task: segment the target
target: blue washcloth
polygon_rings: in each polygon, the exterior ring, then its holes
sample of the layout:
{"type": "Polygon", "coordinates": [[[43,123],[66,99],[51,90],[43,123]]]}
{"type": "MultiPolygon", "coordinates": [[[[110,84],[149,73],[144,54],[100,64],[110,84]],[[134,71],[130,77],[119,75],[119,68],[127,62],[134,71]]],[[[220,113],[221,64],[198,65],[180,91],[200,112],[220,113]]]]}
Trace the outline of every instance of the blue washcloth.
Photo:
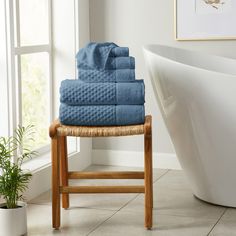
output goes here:
{"type": "Polygon", "coordinates": [[[131,82],[135,80],[135,70],[133,69],[128,69],[108,70],[98,70],[88,69],[90,70],[79,69],[78,76],[79,80],[86,82],[131,82]]]}
{"type": "Polygon", "coordinates": [[[84,47],[85,48],[80,49],[76,56],[77,60],[77,67],[80,68],[100,69],[111,68],[108,66],[107,68],[107,62],[109,58],[109,57],[113,57],[117,55],[121,56],[125,55],[126,56],[129,51],[126,47],[118,49],[119,48],[116,44],[107,42],[105,43],[98,43],[92,42],[88,44],[84,47]]]}
{"type": "Polygon", "coordinates": [[[115,105],[93,106],[70,106],[65,104],[61,104],[60,107],[59,118],[61,123],[67,125],[91,126],[103,126],[120,125],[124,125],[143,124],[145,117],[144,105],[115,105]]]}
{"type": "Polygon", "coordinates": [[[69,105],[74,105],[72,106],[81,105],[143,105],[145,101],[144,102],[145,93],[144,84],[143,80],[137,80],[133,82],[129,83],[88,83],[82,82],[78,80],[65,80],[61,82],[60,93],[60,101],[69,105]]]}

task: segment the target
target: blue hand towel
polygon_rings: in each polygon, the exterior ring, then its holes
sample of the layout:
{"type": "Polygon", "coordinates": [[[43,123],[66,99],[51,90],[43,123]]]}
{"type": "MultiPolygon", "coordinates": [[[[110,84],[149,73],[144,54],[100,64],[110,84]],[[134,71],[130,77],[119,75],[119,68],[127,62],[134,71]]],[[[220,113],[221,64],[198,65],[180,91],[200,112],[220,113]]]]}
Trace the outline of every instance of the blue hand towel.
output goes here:
{"type": "MultiPolygon", "coordinates": [[[[108,57],[107,61],[106,62],[105,68],[106,70],[125,69],[135,69],[135,58],[133,57],[108,57]]],[[[79,62],[77,66],[80,69],[98,69],[96,68],[92,68],[87,64],[86,64],[83,62],[79,62]]]]}
{"type": "Polygon", "coordinates": [[[110,52],[109,57],[128,57],[129,55],[129,48],[127,47],[114,47],[110,52]]]}
{"type": "Polygon", "coordinates": [[[79,105],[111,105],[109,104],[115,105],[119,104],[126,105],[143,105],[145,101],[144,100],[145,93],[144,84],[143,80],[138,80],[134,82],[128,83],[88,83],[82,82],[78,80],[65,80],[61,82],[60,93],[60,101],[63,103],[74,106],[79,105]]]}
{"type": "Polygon", "coordinates": [[[135,70],[133,69],[128,69],[108,70],[95,70],[91,69],[89,70],[79,69],[78,76],[79,80],[86,82],[131,82],[135,80],[135,70]]]}
{"type": "Polygon", "coordinates": [[[101,126],[122,125],[126,125],[143,124],[145,117],[144,105],[115,105],[93,106],[70,106],[65,104],[61,104],[60,107],[59,118],[61,123],[67,125],[91,126],[101,126]]]}
{"type": "Polygon", "coordinates": [[[106,64],[105,69],[135,69],[135,58],[133,57],[109,57],[106,64]]]}

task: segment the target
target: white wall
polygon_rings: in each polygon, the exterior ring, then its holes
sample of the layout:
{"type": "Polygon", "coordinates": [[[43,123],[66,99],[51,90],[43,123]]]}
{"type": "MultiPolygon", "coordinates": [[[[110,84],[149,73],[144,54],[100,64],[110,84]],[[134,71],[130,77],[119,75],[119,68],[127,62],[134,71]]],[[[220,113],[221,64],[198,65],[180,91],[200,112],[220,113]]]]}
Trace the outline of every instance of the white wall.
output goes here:
{"type": "MultiPolygon", "coordinates": [[[[204,51],[226,56],[236,58],[236,41],[232,41],[178,42],[174,40],[174,0],[98,0],[90,0],[90,35],[91,41],[113,41],[120,45],[130,46],[131,55],[136,57],[136,74],[138,79],[144,79],[146,84],[146,114],[151,113],[153,116],[153,144],[154,152],[165,153],[173,153],[174,151],[169,136],[165,127],[152,91],[145,67],[142,49],[143,45],[151,43],[163,44],[178,47],[204,51]]],[[[93,149],[104,149],[138,151],[142,150],[143,141],[142,137],[131,137],[123,138],[113,139],[93,139],[93,149]]],[[[231,27],[235,27],[233,21],[231,27]]]]}

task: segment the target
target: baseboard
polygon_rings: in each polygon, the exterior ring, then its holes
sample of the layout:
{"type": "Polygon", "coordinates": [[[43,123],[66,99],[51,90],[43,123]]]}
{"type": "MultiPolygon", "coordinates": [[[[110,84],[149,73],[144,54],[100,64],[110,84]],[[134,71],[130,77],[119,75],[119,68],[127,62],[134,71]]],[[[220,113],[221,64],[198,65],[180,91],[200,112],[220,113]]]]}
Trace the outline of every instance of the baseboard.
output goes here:
{"type": "MultiPolygon", "coordinates": [[[[144,160],[143,157],[143,152],[127,151],[119,151],[109,150],[97,149],[93,149],[92,152],[92,164],[105,165],[125,166],[134,167],[143,167],[144,160]]],[[[170,169],[181,169],[181,167],[177,158],[176,154],[172,153],[153,153],[153,167],[155,168],[170,169]]]]}

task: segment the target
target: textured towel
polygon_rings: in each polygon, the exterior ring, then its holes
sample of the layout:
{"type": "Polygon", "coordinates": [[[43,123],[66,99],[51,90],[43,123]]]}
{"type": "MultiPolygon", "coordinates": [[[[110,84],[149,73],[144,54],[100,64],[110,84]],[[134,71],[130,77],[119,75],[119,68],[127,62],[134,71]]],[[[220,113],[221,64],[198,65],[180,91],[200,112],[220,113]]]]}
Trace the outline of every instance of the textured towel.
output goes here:
{"type": "Polygon", "coordinates": [[[109,57],[128,57],[129,55],[129,48],[127,47],[114,47],[110,52],[109,57]]]}
{"type": "Polygon", "coordinates": [[[144,123],[145,116],[144,105],[115,105],[93,106],[70,106],[65,104],[61,104],[60,107],[59,118],[61,123],[67,125],[93,126],[98,126],[121,125],[125,125],[140,124],[144,123]]]}
{"type": "Polygon", "coordinates": [[[106,64],[105,69],[135,69],[135,58],[133,57],[109,57],[106,64]]]}
{"type": "Polygon", "coordinates": [[[118,47],[116,44],[108,42],[104,43],[97,43],[93,42],[88,44],[84,47],[85,48],[80,49],[76,56],[77,60],[77,67],[80,68],[100,69],[111,68],[108,66],[107,68],[107,64],[109,57],[119,56],[120,57],[127,57],[129,54],[129,49],[126,47],[118,47]]]}
{"type": "Polygon", "coordinates": [[[145,101],[144,100],[145,93],[144,84],[143,80],[138,80],[134,82],[128,83],[88,83],[82,82],[78,80],[65,80],[61,82],[60,93],[60,101],[69,105],[74,105],[72,106],[81,105],[143,105],[145,101]]]}
{"type": "Polygon", "coordinates": [[[89,70],[79,69],[78,76],[79,80],[86,82],[131,82],[135,80],[135,70],[133,69],[128,69],[108,70],[95,70],[91,69],[89,70]]]}
{"type": "MultiPolygon", "coordinates": [[[[133,57],[108,57],[106,64],[104,69],[108,70],[123,69],[135,69],[135,58],[133,57]]],[[[91,67],[83,61],[84,62],[78,62],[77,67],[80,69],[97,69],[99,68],[93,68],[91,67]]],[[[103,69],[102,66],[100,69],[103,69]]]]}
{"type": "Polygon", "coordinates": [[[111,53],[111,50],[117,46],[116,44],[107,42],[108,43],[100,43],[90,42],[92,43],[88,43],[84,48],[80,49],[76,56],[78,64],[76,65],[80,68],[82,68],[86,66],[93,69],[98,69],[100,68],[105,69],[105,66],[108,58],[111,53]]]}

